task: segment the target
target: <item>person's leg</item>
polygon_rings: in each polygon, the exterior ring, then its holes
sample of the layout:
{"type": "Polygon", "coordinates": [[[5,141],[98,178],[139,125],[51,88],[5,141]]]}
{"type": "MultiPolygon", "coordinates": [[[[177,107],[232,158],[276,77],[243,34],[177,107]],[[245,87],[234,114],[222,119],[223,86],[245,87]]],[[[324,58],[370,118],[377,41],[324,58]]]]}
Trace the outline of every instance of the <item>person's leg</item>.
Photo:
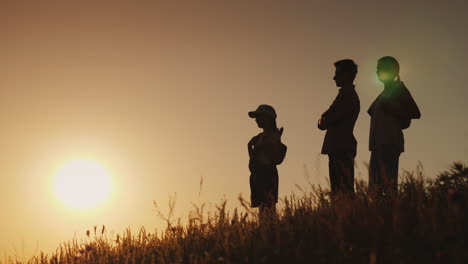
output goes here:
{"type": "Polygon", "coordinates": [[[371,155],[369,167],[369,173],[368,192],[371,193],[379,193],[380,189],[381,181],[381,169],[380,152],[377,150],[371,151],[371,155]]]}
{"type": "Polygon", "coordinates": [[[387,195],[398,195],[398,179],[399,163],[399,159],[400,153],[397,146],[387,145],[389,146],[385,146],[383,153],[382,160],[384,164],[384,170],[385,172],[384,177],[385,183],[384,181],[385,186],[384,190],[387,195]]]}
{"type": "Polygon", "coordinates": [[[251,194],[250,197],[251,207],[254,208],[259,206],[260,204],[260,198],[259,196],[261,191],[259,187],[258,178],[258,176],[252,173],[249,178],[251,194]]]}
{"type": "Polygon", "coordinates": [[[264,215],[267,214],[267,215],[276,213],[276,203],[270,204],[264,203],[266,204],[261,204],[259,207],[259,212],[264,215]]]}
{"type": "Polygon", "coordinates": [[[259,207],[259,213],[261,219],[265,214],[266,212],[266,206],[263,204],[262,203],[259,207]]]}
{"type": "Polygon", "coordinates": [[[338,191],[338,187],[339,181],[336,165],[336,157],[333,155],[329,154],[329,175],[331,192],[334,194],[338,191]]]}
{"type": "Polygon", "coordinates": [[[354,193],[354,156],[350,154],[346,154],[343,158],[342,167],[341,165],[342,173],[342,178],[341,178],[343,183],[342,187],[343,191],[347,192],[348,193],[354,193]]]}
{"type": "Polygon", "coordinates": [[[335,166],[335,178],[337,182],[337,190],[340,191],[350,193],[354,193],[354,156],[350,153],[342,153],[335,156],[334,162],[335,166]]]}
{"type": "Polygon", "coordinates": [[[271,221],[276,215],[276,203],[272,200],[270,200],[270,201],[266,203],[262,203],[259,207],[259,220],[262,222],[271,221]]]}
{"type": "Polygon", "coordinates": [[[340,154],[334,154],[329,156],[330,181],[332,193],[343,192],[354,193],[354,158],[352,154],[346,153],[340,154]]]}
{"type": "Polygon", "coordinates": [[[260,217],[264,219],[271,219],[276,213],[276,204],[278,200],[278,180],[279,182],[278,172],[276,166],[270,166],[265,168],[263,183],[263,197],[262,202],[260,206],[260,217]]]}

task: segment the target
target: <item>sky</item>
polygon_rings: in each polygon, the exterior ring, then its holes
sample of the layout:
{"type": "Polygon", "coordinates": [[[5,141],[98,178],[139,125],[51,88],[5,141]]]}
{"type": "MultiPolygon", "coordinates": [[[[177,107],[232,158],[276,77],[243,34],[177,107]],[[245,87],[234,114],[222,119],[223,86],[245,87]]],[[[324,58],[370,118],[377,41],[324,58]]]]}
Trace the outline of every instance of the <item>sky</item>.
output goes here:
{"type": "Polygon", "coordinates": [[[324,133],[316,128],[316,121],[332,102],[338,91],[333,81],[334,61],[347,58],[352,59],[360,66],[355,83],[361,102],[361,112],[354,131],[358,144],[356,178],[368,180],[364,163],[369,161],[368,140],[370,119],[365,111],[383,88],[375,76],[376,61],[387,54],[396,57],[401,65],[401,77],[419,105],[422,115],[405,133],[406,151],[400,158],[400,168],[413,172],[421,162],[427,177],[433,177],[457,160],[468,161],[468,124],[466,120],[468,91],[465,87],[468,39],[466,32],[468,4],[464,1],[180,1],[15,1],[1,0],[0,5],[0,211],[0,253],[22,257],[43,250],[54,250],[60,242],[82,237],[87,229],[103,225],[111,232],[123,232],[127,226],[137,231],[142,225],[151,231],[165,226],[154,210],[153,201],[157,202],[164,213],[170,196],[176,196],[176,216],[185,217],[192,204],[208,203],[209,207],[226,198],[230,207],[238,206],[237,196],[250,197],[247,142],[260,131],[247,112],[264,103],[274,106],[278,114],[277,124],[284,128],[283,141],[288,147],[287,157],[280,167],[280,197],[307,187],[309,183],[327,185],[328,159],[320,154],[324,133]],[[96,161],[108,170],[114,184],[112,194],[106,202],[91,210],[79,211],[68,208],[58,201],[52,190],[54,174],[66,162],[84,157],[96,161]],[[200,192],[199,182],[203,177],[203,186],[200,192]]]}

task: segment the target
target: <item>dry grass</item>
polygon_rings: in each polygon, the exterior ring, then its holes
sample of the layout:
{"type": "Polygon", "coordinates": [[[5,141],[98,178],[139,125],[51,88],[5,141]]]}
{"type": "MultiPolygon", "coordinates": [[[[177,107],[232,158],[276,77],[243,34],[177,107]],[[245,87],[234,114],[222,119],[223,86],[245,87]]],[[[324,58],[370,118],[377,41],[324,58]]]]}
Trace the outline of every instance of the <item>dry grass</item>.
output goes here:
{"type": "Polygon", "coordinates": [[[468,263],[468,207],[467,203],[468,187],[468,168],[458,162],[448,171],[442,174],[435,180],[426,180],[420,171],[413,173],[407,172],[399,187],[399,197],[374,197],[367,194],[365,182],[358,182],[355,197],[340,195],[331,199],[327,191],[315,186],[308,191],[303,190],[301,196],[291,195],[284,198],[277,214],[261,218],[249,208],[248,203],[240,197],[241,208],[230,211],[226,210],[226,202],[219,204],[214,212],[204,212],[204,206],[195,206],[186,224],[182,225],[179,221],[171,219],[171,215],[161,217],[165,218],[168,226],[161,234],[148,233],[144,228],[135,234],[128,230],[112,238],[107,236],[104,227],[95,229],[88,233],[90,242],[82,243],[72,241],[64,244],[53,254],[49,256],[42,254],[27,262],[33,264],[84,263],[88,264],[99,263],[328,263],[468,263]]]}

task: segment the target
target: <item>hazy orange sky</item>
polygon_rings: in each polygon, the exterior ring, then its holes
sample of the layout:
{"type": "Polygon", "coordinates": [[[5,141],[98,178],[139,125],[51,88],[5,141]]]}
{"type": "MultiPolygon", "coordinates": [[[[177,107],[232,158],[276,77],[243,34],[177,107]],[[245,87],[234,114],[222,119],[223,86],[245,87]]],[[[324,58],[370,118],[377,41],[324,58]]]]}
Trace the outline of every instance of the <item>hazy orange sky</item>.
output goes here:
{"type": "Polygon", "coordinates": [[[7,254],[21,254],[22,247],[28,255],[36,248],[47,250],[55,248],[59,242],[82,236],[88,227],[104,224],[119,233],[129,226],[135,229],[143,225],[151,229],[164,227],[153,210],[152,201],[157,201],[165,210],[169,194],[177,193],[177,214],[185,217],[192,201],[197,203],[200,177],[206,179],[200,201],[214,203],[225,197],[232,206],[237,205],[237,195],[249,198],[247,141],[260,131],[246,113],[262,103],[272,104],[278,112],[278,125],[285,127],[283,140],[288,146],[288,156],[280,168],[280,197],[297,190],[295,184],[306,187],[304,165],[311,170],[311,183],[326,184],[328,157],[319,155],[324,134],[316,128],[316,121],[338,93],[333,81],[333,62],[350,57],[360,66],[356,85],[361,101],[361,112],[354,131],[358,144],[358,179],[368,179],[363,163],[369,160],[368,141],[370,119],[365,111],[382,89],[375,77],[376,59],[386,55],[395,56],[401,63],[402,78],[420,107],[423,116],[406,131],[406,152],[401,157],[401,168],[413,171],[420,160],[428,176],[433,176],[456,160],[468,161],[468,124],[466,120],[468,91],[465,87],[468,52],[466,1],[335,1],[219,1],[165,1],[82,1],[30,2],[1,0],[0,5],[0,192],[2,219],[0,223],[0,249],[7,254]],[[111,199],[96,209],[80,213],[63,207],[51,193],[51,180],[55,172],[64,162],[81,157],[90,157],[109,169],[116,186],[111,199]]]}

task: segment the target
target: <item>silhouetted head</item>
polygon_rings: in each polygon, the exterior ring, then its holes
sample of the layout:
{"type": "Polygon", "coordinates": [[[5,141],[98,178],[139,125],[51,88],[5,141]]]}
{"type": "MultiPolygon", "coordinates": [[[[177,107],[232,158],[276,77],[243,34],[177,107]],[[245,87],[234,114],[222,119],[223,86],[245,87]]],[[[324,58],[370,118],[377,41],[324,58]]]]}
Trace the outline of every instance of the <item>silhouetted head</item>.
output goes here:
{"type": "Polygon", "coordinates": [[[255,111],[251,111],[248,113],[249,117],[254,118],[259,128],[276,128],[276,118],[277,116],[275,111],[273,107],[269,105],[263,104],[262,103],[255,111]]]}
{"type": "Polygon", "coordinates": [[[383,57],[378,60],[377,69],[378,80],[384,83],[390,83],[399,80],[399,73],[400,67],[398,62],[394,57],[388,56],[384,56],[386,57],[383,57]]]}
{"type": "Polygon", "coordinates": [[[342,87],[348,85],[352,85],[356,76],[357,72],[357,66],[352,59],[346,59],[342,60],[341,60],[334,63],[336,69],[335,71],[335,75],[333,79],[334,79],[337,87],[342,87]]]}

